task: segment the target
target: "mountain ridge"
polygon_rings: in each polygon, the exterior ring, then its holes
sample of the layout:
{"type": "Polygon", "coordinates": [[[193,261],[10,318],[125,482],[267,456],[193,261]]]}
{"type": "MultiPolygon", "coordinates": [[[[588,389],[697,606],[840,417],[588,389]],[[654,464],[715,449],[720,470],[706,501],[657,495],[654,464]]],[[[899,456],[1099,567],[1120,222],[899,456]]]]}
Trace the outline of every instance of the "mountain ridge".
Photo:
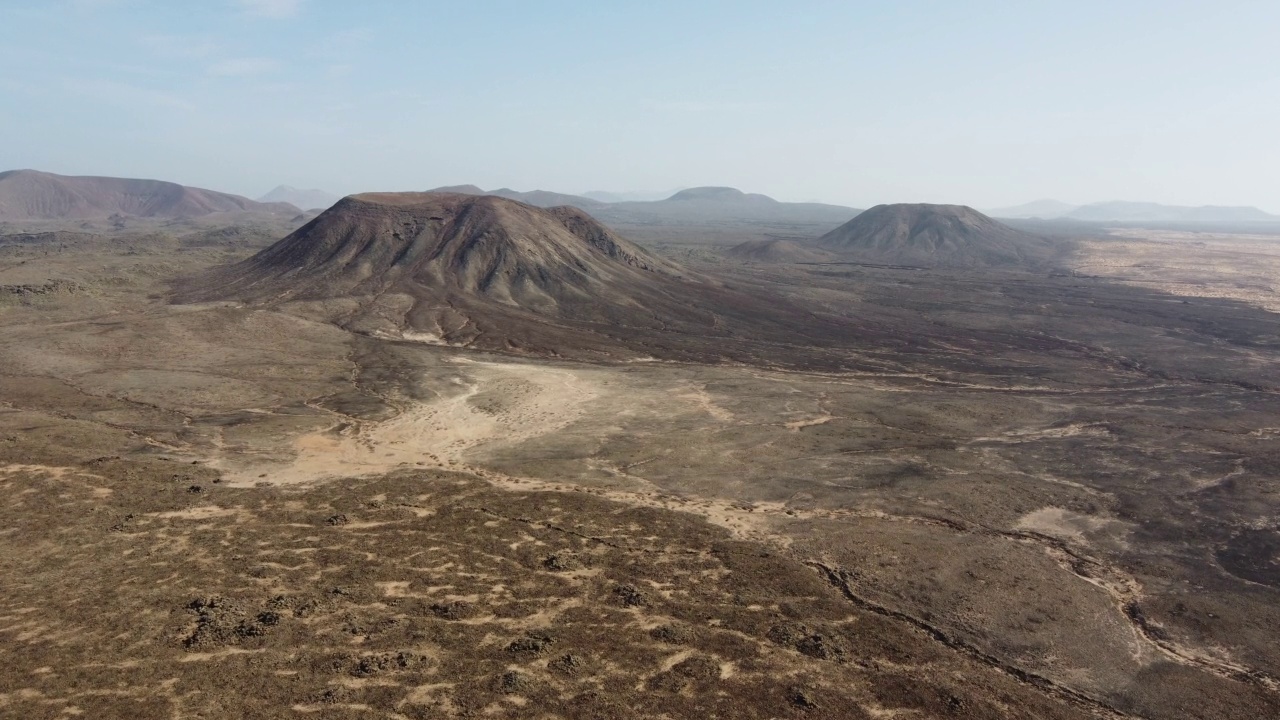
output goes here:
{"type": "Polygon", "coordinates": [[[296,215],[300,209],[287,203],[261,203],[238,195],[185,186],[167,181],[99,176],[67,176],[33,170],[13,170],[0,173],[0,220],[82,220],[124,216],[151,218],[191,218],[222,212],[241,212],[296,215]]]}
{"type": "Polygon", "coordinates": [[[1074,205],[1051,199],[1043,199],[1020,205],[986,210],[986,214],[996,218],[1019,219],[1072,220],[1087,222],[1280,222],[1280,217],[1253,206],[1218,206],[1214,205],[1194,206],[1170,205],[1151,202],[1117,201],[1094,202],[1082,205],[1074,205]]]}
{"type": "Polygon", "coordinates": [[[1164,222],[1280,222],[1280,216],[1270,214],[1251,206],[1182,206],[1145,202],[1109,201],[1085,205],[1063,216],[1068,219],[1104,222],[1110,221],[1129,222],[1157,221],[1164,222]]]}
{"type": "Polygon", "coordinates": [[[1020,205],[982,210],[984,214],[996,218],[1019,219],[1052,219],[1061,217],[1081,207],[1081,206],[1063,202],[1049,198],[1045,198],[1020,205]]]}
{"type": "Polygon", "coordinates": [[[436,193],[452,193],[481,196],[486,195],[500,197],[539,207],[546,208],[569,205],[586,210],[602,205],[600,201],[581,196],[542,190],[518,191],[505,187],[494,190],[484,190],[474,184],[443,186],[426,191],[436,193]]]}

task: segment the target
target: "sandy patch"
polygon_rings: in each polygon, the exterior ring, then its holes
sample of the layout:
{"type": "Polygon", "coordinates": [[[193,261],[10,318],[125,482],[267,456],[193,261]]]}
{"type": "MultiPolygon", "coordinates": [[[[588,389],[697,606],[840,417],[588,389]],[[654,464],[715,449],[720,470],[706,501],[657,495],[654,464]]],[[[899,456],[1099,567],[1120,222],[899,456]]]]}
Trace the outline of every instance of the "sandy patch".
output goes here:
{"type": "Polygon", "coordinates": [[[788,429],[794,431],[798,431],[806,427],[816,426],[826,424],[838,418],[828,414],[813,418],[788,422],[782,424],[788,429]]]}
{"type": "Polygon", "coordinates": [[[1026,514],[1020,518],[1015,527],[1017,529],[1081,543],[1085,542],[1087,535],[1105,529],[1117,521],[1080,514],[1062,508],[1052,507],[1044,507],[1026,514]]]}
{"type": "Polygon", "coordinates": [[[37,464],[11,464],[0,467],[0,475],[7,475],[23,473],[43,474],[56,479],[62,479],[70,475],[99,478],[99,476],[86,472],[82,468],[41,465],[37,464]]]}
{"type": "Polygon", "coordinates": [[[274,484],[297,484],[330,478],[382,474],[405,466],[458,467],[490,446],[509,447],[561,430],[582,417],[588,405],[601,393],[595,381],[573,370],[518,363],[506,363],[456,358],[460,370],[452,392],[436,401],[419,404],[387,421],[361,424],[341,423],[322,431],[302,435],[294,443],[295,457],[289,463],[232,467],[233,458],[221,458],[210,464],[224,471],[224,478],[230,485],[249,486],[264,481],[274,484]]]}
{"type": "Polygon", "coordinates": [[[736,418],[732,412],[718,405],[703,385],[699,387],[692,387],[678,397],[690,400],[712,417],[723,422],[732,422],[736,418]]]}

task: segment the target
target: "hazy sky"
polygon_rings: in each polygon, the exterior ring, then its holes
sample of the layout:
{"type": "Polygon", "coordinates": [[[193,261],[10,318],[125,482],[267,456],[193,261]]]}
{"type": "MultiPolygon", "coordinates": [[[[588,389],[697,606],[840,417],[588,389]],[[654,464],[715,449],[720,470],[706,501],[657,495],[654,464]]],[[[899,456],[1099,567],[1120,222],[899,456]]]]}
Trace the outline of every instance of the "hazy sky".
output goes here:
{"type": "Polygon", "coordinates": [[[426,188],[456,183],[567,191],[660,189],[707,184],[731,185],[789,200],[819,200],[860,206],[897,201],[959,202],[989,208],[1048,196],[1071,202],[1124,199],[1184,204],[1249,204],[1280,213],[1280,1],[1141,1],[755,2],[751,0],[348,2],[325,0],[0,0],[0,169],[29,167],[63,173],[153,177],[256,196],[281,183],[340,192],[426,188]]]}

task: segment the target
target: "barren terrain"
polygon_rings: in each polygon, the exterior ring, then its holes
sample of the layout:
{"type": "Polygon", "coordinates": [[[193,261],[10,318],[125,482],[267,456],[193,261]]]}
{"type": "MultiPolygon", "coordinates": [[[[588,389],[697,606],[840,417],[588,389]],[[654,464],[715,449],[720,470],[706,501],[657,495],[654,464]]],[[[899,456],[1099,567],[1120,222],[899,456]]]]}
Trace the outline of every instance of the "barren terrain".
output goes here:
{"type": "MultiPolygon", "coordinates": [[[[1256,718],[1280,715],[1280,380],[1280,302],[1273,283],[1280,239],[1144,233],[1083,241],[1069,271],[981,273],[850,264],[744,265],[702,248],[668,247],[669,255],[748,294],[777,294],[865,330],[862,341],[824,350],[832,367],[798,370],[772,345],[749,361],[693,362],[629,357],[586,362],[477,350],[343,329],[308,314],[223,302],[170,305],[173,279],[244,255],[267,240],[247,232],[240,246],[124,231],[0,242],[0,498],[7,521],[0,534],[0,715],[11,717],[445,717],[1256,718]]],[[[723,356],[717,339],[706,339],[705,357],[723,356]]]]}
{"type": "Polygon", "coordinates": [[[1280,313],[1280,243],[1275,235],[1236,234],[1184,231],[1156,231],[1125,229],[1111,231],[1112,235],[1123,240],[1096,240],[1088,242],[1075,265],[1077,271],[1116,279],[1129,284],[1148,287],[1178,296],[1234,299],[1280,313]]]}

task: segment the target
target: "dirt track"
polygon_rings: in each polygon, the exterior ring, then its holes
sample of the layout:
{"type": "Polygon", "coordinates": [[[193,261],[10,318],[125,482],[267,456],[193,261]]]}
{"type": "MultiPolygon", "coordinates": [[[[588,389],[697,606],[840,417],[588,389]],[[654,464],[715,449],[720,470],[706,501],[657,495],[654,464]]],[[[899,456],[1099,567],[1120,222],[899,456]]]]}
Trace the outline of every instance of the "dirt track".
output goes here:
{"type": "Polygon", "coordinates": [[[495,446],[509,451],[536,437],[556,432],[585,415],[585,406],[600,395],[601,388],[584,373],[526,363],[483,361],[456,356],[448,361],[456,365],[459,372],[438,390],[438,399],[426,402],[390,398],[399,413],[385,421],[363,421],[337,415],[334,426],[300,436],[294,443],[295,457],[287,463],[248,464],[237,454],[213,459],[214,467],[235,466],[224,477],[231,485],[252,486],[264,481],[284,485],[312,483],[334,478],[381,474],[402,468],[429,467],[464,468],[472,455],[495,446]]]}

